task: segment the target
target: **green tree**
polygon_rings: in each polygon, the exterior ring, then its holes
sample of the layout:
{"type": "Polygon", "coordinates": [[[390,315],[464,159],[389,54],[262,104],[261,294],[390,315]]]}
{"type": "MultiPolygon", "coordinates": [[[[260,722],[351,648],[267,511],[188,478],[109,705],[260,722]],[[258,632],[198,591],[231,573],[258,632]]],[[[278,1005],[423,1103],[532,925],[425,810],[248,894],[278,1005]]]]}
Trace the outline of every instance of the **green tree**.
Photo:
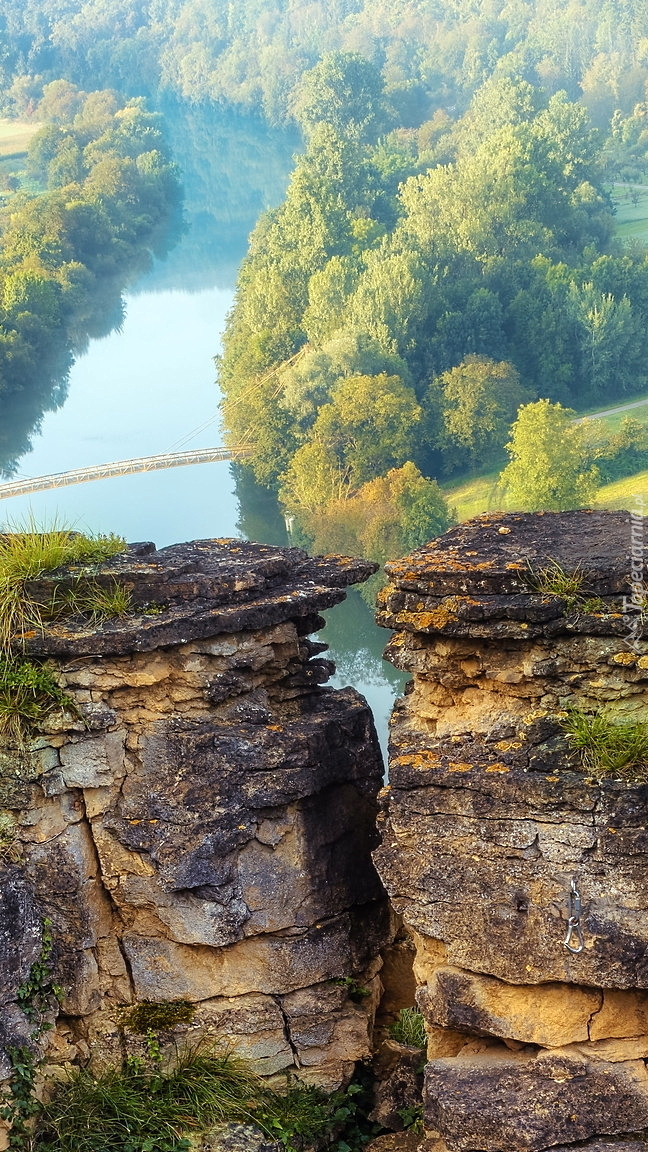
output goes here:
{"type": "Polygon", "coordinates": [[[488,463],[493,454],[502,449],[510,426],[520,405],[529,399],[527,390],[521,385],[519,374],[513,365],[506,361],[496,362],[484,356],[468,355],[460,365],[446,372],[432,384],[431,390],[436,401],[441,407],[443,423],[442,446],[449,464],[467,462],[474,468],[488,463]]]}
{"type": "Polygon", "coordinates": [[[293,104],[293,113],[305,132],[310,133],[315,125],[323,122],[332,126],[338,134],[350,132],[365,140],[374,139],[383,125],[385,112],[383,102],[383,80],[379,71],[371,62],[358,53],[335,51],[326,54],[318,64],[303,76],[293,104]]]}
{"type": "Polygon", "coordinates": [[[295,510],[321,508],[331,500],[351,495],[364,483],[407,461],[411,456],[421,412],[414,393],[399,377],[382,374],[375,376],[351,376],[338,382],[331,394],[331,402],[321,408],[308,441],[295,454],[285,476],[282,497],[283,501],[295,510]]]}
{"type": "Polygon", "coordinates": [[[590,464],[592,452],[590,432],[585,422],[575,423],[576,412],[545,400],[540,400],[520,408],[517,421],[513,424],[511,441],[506,445],[511,460],[500,476],[500,483],[506,491],[509,502],[513,507],[528,511],[550,510],[559,511],[587,506],[593,498],[599,483],[599,471],[590,464]]]}
{"type": "MultiPolygon", "coordinates": [[[[300,511],[300,522],[311,539],[314,551],[366,556],[382,564],[426,543],[447,530],[453,521],[446,500],[436,481],[425,478],[412,462],[408,461],[401,468],[395,469],[362,485],[352,497],[332,496],[327,504],[319,508],[300,511]]],[[[379,576],[370,582],[367,599],[371,599],[383,580],[379,576]]]]}

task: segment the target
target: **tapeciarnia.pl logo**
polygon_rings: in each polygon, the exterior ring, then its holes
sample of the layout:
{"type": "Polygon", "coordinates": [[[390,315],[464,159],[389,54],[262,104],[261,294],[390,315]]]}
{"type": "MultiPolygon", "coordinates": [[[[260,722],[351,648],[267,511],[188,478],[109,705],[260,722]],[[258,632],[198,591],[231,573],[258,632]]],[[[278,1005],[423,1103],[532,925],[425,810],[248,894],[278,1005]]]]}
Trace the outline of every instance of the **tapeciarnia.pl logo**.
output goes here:
{"type": "Polygon", "coordinates": [[[624,643],[636,652],[640,651],[638,643],[643,633],[643,615],[646,609],[646,591],[644,583],[644,523],[645,515],[644,510],[646,503],[642,496],[634,495],[635,508],[630,513],[631,536],[630,559],[630,579],[631,597],[623,596],[623,618],[628,630],[624,643]]]}

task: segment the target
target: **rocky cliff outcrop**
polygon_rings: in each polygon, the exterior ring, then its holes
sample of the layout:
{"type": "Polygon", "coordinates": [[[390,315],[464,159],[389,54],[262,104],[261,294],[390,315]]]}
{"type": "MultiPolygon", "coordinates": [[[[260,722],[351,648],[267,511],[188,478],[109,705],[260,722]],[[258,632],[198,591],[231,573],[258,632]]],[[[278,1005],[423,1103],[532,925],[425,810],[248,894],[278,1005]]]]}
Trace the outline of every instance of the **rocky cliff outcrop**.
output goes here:
{"type": "MultiPolygon", "coordinates": [[[[166,1027],[167,1039],[217,1035],[265,1076],[292,1074],[330,1088],[340,1084],[369,1049],[373,1011],[379,990],[379,952],[389,926],[386,900],[369,855],[375,839],[376,797],[384,771],[371,713],[356,691],[323,688],[333,666],[320,655],[326,646],[307,638],[324,624],[318,613],[345,598],[345,586],[368,578],[375,566],[331,557],[310,559],[301,552],[221,539],[155,550],[152,545],[135,546],[96,569],[93,580],[109,588],[117,582],[131,592],[130,615],[94,627],[83,617],[59,622],[26,636],[27,656],[51,661],[73,706],[55,711],[27,749],[5,746],[0,755],[0,888],[1,1050],[31,1042],[22,986],[42,950],[43,922],[51,921],[54,969],[63,994],[56,1028],[47,1035],[49,1063],[112,1062],[141,1047],[146,1025],[124,1027],[124,1007],[149,1002],[176,1002],[177,1020],[166,1027]]],[[[74,585],[80,571],[67,571],[35,581],[28,590],[38,601],[74,585]]],[[[0,1054],[0,1079],[10,1073],[7,1057],[0,1054]]]]}
{"type": "Polygon", "coordinates": [[[424,1095],[429,1148],[459,1152],[539,1152],[547,1148],[647,1149],[637,1135],[648,1128],[648,949],[648,784],[587,771],[565,734],[565,716],[601,713],[615,721],[648,721],[648,642],[640,638],[637,610],[629,611],[632,535],[629,513],[487,514],[461,526],[388,569],[391,581],[381,597],[378,622],[395,630],[387,655],[396,666],[413,674],[409,692],[396,707],[391,728],[389,787],[385,790],[382,844],[375,856],[380,875],[416,944],[417,999],[430,1033],[424,1095]],[[571,951],[564,945],[578,896],[583,901],[580,922],[572,921],[571,951]]]}

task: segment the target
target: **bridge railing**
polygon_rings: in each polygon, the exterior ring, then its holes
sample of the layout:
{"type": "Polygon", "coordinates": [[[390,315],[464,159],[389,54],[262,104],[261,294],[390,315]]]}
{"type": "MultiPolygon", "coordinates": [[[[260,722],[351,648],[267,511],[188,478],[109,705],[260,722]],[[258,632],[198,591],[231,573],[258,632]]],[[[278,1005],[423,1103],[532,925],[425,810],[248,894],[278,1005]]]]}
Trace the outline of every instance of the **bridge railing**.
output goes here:
{"type": "Polygon", "coordinates": [[[251,449],[245,447],[235,448],[218,447],[212,448],[160,454],[80,468],[61,473],[15,480],[0,485],[0,499],[53,489],[94,480],[169,468],[212,462],[243,459],[251,454],[251,449]]]}

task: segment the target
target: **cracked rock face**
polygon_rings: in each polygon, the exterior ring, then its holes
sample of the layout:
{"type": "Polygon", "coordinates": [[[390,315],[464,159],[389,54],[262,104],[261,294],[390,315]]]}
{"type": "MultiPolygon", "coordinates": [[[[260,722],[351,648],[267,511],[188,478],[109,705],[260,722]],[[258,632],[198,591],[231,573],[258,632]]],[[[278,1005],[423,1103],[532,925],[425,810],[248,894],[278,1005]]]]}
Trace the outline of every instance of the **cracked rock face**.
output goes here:
{"type": "MultiPolygon", "coordinates": [[[[0,751],[0,807],[16,833],[1,863],[0,956],[4,977],[0,999],[0,1038],[3,1049],[29,1039],[30,1026],[17,1004],[17,991],[40,952],[44,917],[52,921],[56,977],[65,991],[56,1030],[48,1036],[50,1063],[92,1060],[97,1067],[120,1060],[124,1049],[143,1052],[143,1039],[123,1028],[121,1009],[141,1001],[190,1001],[195,1016],[163,1037],[164,1043],[217,1036],[267,1076],[297,1075],[308,1082],[337,1087],[369,1050],[372,1021],[380,986],[378,953],[390,930],[387,903],[369,854],[375,843],[375,810],[383,769],[371,713],[356,691],[322,688],[333,667],[308,635],[324,625],[317,612],[343,599],[345,587],[372,574],[372,564],[230,541],[200,541],[159,551],[141,544],[99,568],[97,582],[121,581],[131,589],[134,608],[129,616],[96,628],[82,618],[61,622],[27,641],[31,655],[52,658],[77,710],[53,714],[26,753],[7,746],[0,751]],[[361,1004],[349,998],[349,980],[367,987],[361,1004]]],[[[36,596],[75,579],[78,573],[64,571],[33,586],[36,596]]]]}
{"type": "Polygon", "coordinates": [[[607,1149],[604,1137],[628,1135],[618,1147],[645,1147],[628,1139],[648,1127],[645,1065],[648,1054],[648,784],[590,777],[568,742],[561,721],[567,708],[606,713],[614,721],[648,721],[648,645],[622,598],[630,596],[632,527],[629,513],[488,514],[462,525],[388,569],[391,579],[379,602],[378,622],[396,630],[386,650],[389,660],[414,676],[408,693],[395,709],[391,725],[389,787],[383,791],[382,842],[374,857],[382,879],[416,944],[417,1001],[430,1029],[425,1093],[427,1124],[451,1152],[533,1152],[569,1145],[607,1149]],[[583,952],[572,954],[564,947],[572,878],[582,897],[583,952]],[[557,564],[580,583],[569,597],[551,590],[557,564]]]}

